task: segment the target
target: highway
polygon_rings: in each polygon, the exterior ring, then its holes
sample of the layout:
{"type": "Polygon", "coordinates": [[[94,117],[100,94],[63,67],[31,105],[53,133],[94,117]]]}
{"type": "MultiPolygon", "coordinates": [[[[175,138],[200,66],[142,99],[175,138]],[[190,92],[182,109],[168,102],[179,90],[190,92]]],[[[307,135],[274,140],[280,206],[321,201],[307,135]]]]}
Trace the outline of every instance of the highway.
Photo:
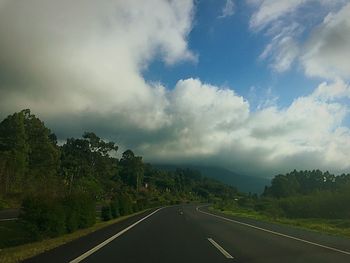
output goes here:
{"type": "Polygon", "coordinates": [[[326,262],[335,263],[350,262],[350,239],[332,236],[290,227],[261,222],[250,219],[242,219],[208,211],[206,207],[200,207],[193,205],[184,205],[165,208],[144,213],[82,238],[26,261],[29,262],[69,262],[73,263],[84,262],[121,262],[125,263],[132,262],[147,262],[151,263],[164,262],[211,262],[270,262],[286,263],[293,262],[319,263],[326,262]]]}

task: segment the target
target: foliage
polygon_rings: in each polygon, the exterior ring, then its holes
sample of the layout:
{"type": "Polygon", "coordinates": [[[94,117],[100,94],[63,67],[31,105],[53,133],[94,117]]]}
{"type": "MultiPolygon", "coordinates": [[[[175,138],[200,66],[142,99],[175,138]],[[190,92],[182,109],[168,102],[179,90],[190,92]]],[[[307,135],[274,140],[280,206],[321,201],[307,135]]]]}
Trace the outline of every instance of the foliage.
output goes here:
{"type": "Polygon", "coordinates": [[[31,196],[25,199],[22,204],[23,210],[20,217],[22,222],[25,224],[28,231],[32,233],[32,235],[38,238],[49,237],[54,237],[67,232],[73,232],[78,229],[89,227],[95,223],[95,203],[89,196],[82,194],[78,195],[73,195],[62,198],[53,198],[49,196],[37,195],[39,196],[31,196]]]}
{"type": "Polygon", "coordinates": [[[119,196],[120,211],[120,215],[124,216],[125,215],[129,214],[133,212],[132,201],[132,200],[129,194],[125,193],[119,196]]]}
{"type": "Polygon", "coordinates": [[[294,171],[285,175],[277,175],[272,180],[271,186],[265,188],[265,191],[260,199],[253,200],[255,210],[275,218],[281,217],[294,218],[313,218],[336,219],[348,219],[350,216],[350,174],[344,175],[336,176],[327,172],[323,172],[319,170],[307,171],[294,171]]]}
{"type": "Polygon", "coordinates": [[[112,218],[116,218],[120,216],[120,211],[119,204],[118,200],[112,200],[110,204],[110,209],[112,218]]]}
{"type": "Polygon", "coordinates": [[[76,193],[67,196],[63,200],[63,204],[65,209],[66,217],[66,228],[68,232],[73,232],[77,229],[80,229],[88,227],[94,224],[96,219],[95,212],[95,202],[89,195],[81,193],[76,193]]]}
{"type": "MultiPolygon", "coordinates": [[[[36,116],[30,113],[30,110],[25,110],[6,117],[0,124],[0,181],[1,193],[9,194],[30,192],[34,192],[48,188],[40,189],[42,183],[52,180],[56,177],[59,165],[60,152],[55,140],[55,136],[51,132],[36,116]]],[[[57,186],[56,190],[60,189],[57,186]]]]}
{"type": "Polygon", "coordinates": [[[125,183],[134,187],[138,190],[141,187],[143,179],[144,167],[142,160],[142,157],[138,156],[135,156],[133,152],[130,150],[126,150],[123,154],[121,160],[120,159],[121,171],[121,177],[125,183]]]}
{"type": "Polygon", "coordinates": [[[327,172],[323,172],[319,170],[305,171],[297,171],[295,170],[285,175],[278,175],[273,178],[270,186],[265,188],[263,195],[268,197],[281,198],[291,196],[298,194],[302,194],[303,195],[312,193],[317,191],[330,190],[337,190],[344,186],[346,183],[350,182],[350,174],[343,174],[339,176],[336,176],[327,172]]]}
{"type": "Polygon", "coordinates": [[[111,209],[109,205],[106,205],[102,207],[101,212],[101,217],[103,221],[107,221],[111,219],[112,217],[111,213],[111,209]]]}
{"type": "Polygon", "coordinates": [[[31,234],[31,233],[27,231],[26,226],[20,221],[12,220],[10,221],[0,221],[0,250],[6,247],[16,246],[25,243],[30,242],[35,240],[31,234]]]}
{"type": "Polygon", "coordinates": [[[48,236],[49,237],[53,237],[65,233],[65,216],[64,209],[62,205],[58,200],[54,199],[43,198],[41,195],[36,197],[30,197],[26,198],[23,202],[23,213],[20,218],[25,222],[27,228],[31,233],[34,237],[40,238],[48,236]]]}

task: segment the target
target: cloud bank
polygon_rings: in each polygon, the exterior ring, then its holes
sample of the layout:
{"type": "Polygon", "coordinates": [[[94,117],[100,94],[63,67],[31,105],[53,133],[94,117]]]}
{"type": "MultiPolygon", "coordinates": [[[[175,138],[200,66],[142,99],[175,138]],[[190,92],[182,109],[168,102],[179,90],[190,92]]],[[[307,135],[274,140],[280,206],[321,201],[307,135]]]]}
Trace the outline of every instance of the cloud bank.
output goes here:
{"type": "Polygon", "coordinates": [[[307,76],[324,78],[333,80],[337,78],[350,79],[350,65],[347,59],[350,55],[350,2],[343,0],[336,0],[332,1],[320,0],[283,0],[279,1],[267,0],[248,0],[255,10],[250,20],[250,28],[255,31],[264,32],[271,40],[262,53],[260,58],[268,60],[275,71],[280,72],[288,71],[295,61],[300,64],[304,70],[307,76]]]}
{"type": "MultiPolygon", "coordinates": [[[[324,20],[317,30],[324,33],[311,36],[308,43],[324,43],[315,49],[315,45],[306,46],[302,57],[299,43],[294,43],[292,37],[299,29],[297,24],[276,36],[277,41],[270,46],[279,46],[276,56],[280,56],[278,68],[287,69],[295,59],[300,57],[308,75],[322,75],[331,72],[327,67],[334,69],[332,76],[341,72],[340,77],[320,84],[313,93],[296,99],[288,107],[280,108],[268,105],[256,111],[251,111],[248,101],[231,89],[211,85],[196,78],[180,79],[174,87],[166,87],[160,83],[149,83],[141,75],[153,59],[160,58],[169,66],[181,62],[196,63],[197,55],[188,48],[187,38],[191,30],[195,13],[195,5],[191,0],[111,1],[60,1],[46,0],[0,1],[0,110],[2,117],[24,108],[29,108],[47,123],[61,138],[80,135],[85,130],[95,131],[104,138],[114,140],[123,147],[129,147],[146,156],[148,161],[161,162],[191,163],[222,166],[240,172],[263,176],[270,176],[293,169],[328,169],[335,172],[349,171],[350,131],[343,123],[349,112],[349,107],[343,98],[349,98],[349,84],[340,78],[349,74],[346,62],[323,65],[314,59],[328,59],[321,56],[339,56],[332,51],[323,53],[331,36],[339,27],[347,29],[348,17],[340,10],[324,20]],[[290,44],[295,47],[290,55],[290,44]]],[[[293,12],[302,1],[287,1],[295,4],[275,7],[271,1],[253,1],[260,4],[260,9],[252,16],[251,28],[267,28],[270,22],[280,18],[284,12],[293,12]]],[[[348,46],[341,39],[336,42],[347,51],[348,46]]],[[[272,51],[267,50],[262,57],[269,57],[272,51]]]]}

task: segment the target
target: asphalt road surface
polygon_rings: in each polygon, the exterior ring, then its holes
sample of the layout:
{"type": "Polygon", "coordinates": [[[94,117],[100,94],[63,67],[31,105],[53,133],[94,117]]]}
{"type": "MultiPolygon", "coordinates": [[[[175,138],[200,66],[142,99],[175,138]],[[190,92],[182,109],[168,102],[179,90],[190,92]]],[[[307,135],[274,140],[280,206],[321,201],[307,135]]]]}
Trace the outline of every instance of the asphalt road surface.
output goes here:
{"type": "Polygon", "coordinates": [[[18,209],[5,209],[0,211],[0,221],[6,221],[17,220],[18,214],[19,216],[20,210],[18,209]]]}
{"type": "Polygon", "coordinates": [[[70,262],[74,263],[83,262],[106,262],[120,262],[124,263],[135,262],[163,263],[168,262],[199,262],[203,263],[238,262],[271,262],[286,263],[291,262],[320,263],[324,262],[335,263],[350,262],[350,239],[342,238],[299,229],[251,220],[232,217],[217,213],[209,212],[206,207],[200,207],[192,205],[169,207],[144,213],[82,238],[31,259],[26,262],[70,262]]]}

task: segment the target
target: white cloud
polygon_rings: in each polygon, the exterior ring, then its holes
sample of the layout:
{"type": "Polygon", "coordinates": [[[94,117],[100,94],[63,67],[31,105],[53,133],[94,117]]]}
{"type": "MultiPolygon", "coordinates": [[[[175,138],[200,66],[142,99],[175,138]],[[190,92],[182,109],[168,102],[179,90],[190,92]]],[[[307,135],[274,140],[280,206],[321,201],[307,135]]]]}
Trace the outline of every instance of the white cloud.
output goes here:
{"type": "Polygon", "coordinates": [[[315,90],[311,95],[311,97],[317,98],[321,100],[328,101],[344,98],[350,98],[350,86],[340,79],[337,79],[337,80],[330,84],[326,82],[321,83],[315,90]]]}
{"type": "Polygon", "coordinates": [[[350,2],[337,13],[330,13],[326,16],[321,24],[314,30],[313,34],[307,42],[304,52],[301,59],[303,65],[305,69],[306,74],[310,76],[316,76],[334,79],[335,78],[343,78],[350,79],[350,65],[349,61],[350,53],[350,2]]]}
{"type": "MultiPolygon", "coordinates": [[[[255,113],[251,113],[247,127],[249,136],[245,136],[243,145],[249,145],[254,153],[254,148],[259,149],[262,153],[260,157],[256,159],[268,166],[280,167],[280,169],[288,170],[288,166],[292,163],[297,169],[310,169],[320,167],[324,169],[330,169],[334,171],[339,171],[349,169],[350,165],[348,161],[344,162],[350,152],[350,148],[346,148],[350,143],[343,145],[339,142],[344,142],[350,138],[350,133],[349,129],[343,126],[343,122],[349,111],[348,105],[334,100],[338,97],[327,93],[334,90],[334,85],[338,85],[342,86],[345,83],[333,83],[329,85],[322,83],[314,92],[308,96],[295,99],[289,107],[280,109],[274,106],[263,109],[255,113]],[[325,100],[325,94],[328,94],[328,98],[333,101],[325,100]],[[316,158],[319,163],[313,163],[316,158]],[[298,160],[298,162],[293,162],[293,160],[298,160]]],[[[338,90],[344,90],[340,86],[338,90]]]]}
{"type": "MultiPolygon", "coordinates": [[[[192,26],[194,7],[192,1],[164,1],[160,0],[140,1],[67,1],[14,0],[5,2],[0,7],[0,111],[3,116],[24,108],[30,108],[62,137],[79,135],[85,130],[93,130],[105,138],[115,140],[118,144],[132,148],[152,161],[193,162],[217,165],[256,175],[270,175],[295,168],[302,169],[322,168],[337,171],[350,169],[350,165],[346,158],[350,155],[350,131],[342,124],[348,113],[348,105],[341,100],[349,91],[349,85],[339,80],[329,84],[323,83],[309,96],[297,98],[289,107],[277,108],[273,94],[267,94],[271,101],[261,106],[257,111],[251,111],[249,103],[231,89],[214,86],[192,78],[179,80],[173,89],[167,89],[159,83],[147,83],[142,76],[142,72],[156,56],[169,65],[184,60],[194,61],[196,56],[188,49],[187,38],[192,26]]],[[[281,44],[289,33],[275,36],[281,44]]],[[[290,64],[288,60],[280,65],[282,69],[290,64]]]]}
{"type": "Polygon", "coordinates": [[[168,134],[167,140],[151,144],[145,142],[139,148],[153,156],[154,159],[161,160],[175,161],[198,160],[202,158],[216,156],[230,139],[233,133],[237,132],[246,121],[249,115],[249,104],[242,97],[235,94],[233,90],[218,87],[208,84],[204,84],[198,79],[191,79],[179,80],[174,89],[168,92],[169,106],[167,110],[168,114],[168,118],[172,123],[165,129],[168,134]]]}
{"type": "Polygon", "coordinates": [[[164,88],[158,85],[153,86],[145,82],[141,74],[153,57],[160,56],[168,65],[184,60],[195,60],[195,55],[188,50],[186,37],[190,33],[194,6],[191,0],[173,1],[152,0],[148,1],[73,1],[51,1],[30,0],[26,1],[9,1],[0,7],[0,52],[1,70],[0,106],[2,113],[29,107],[36,112],[42,112],[45,118],[59,114],[82,113],[91,111],[113,116],[126,122],[133,123],[139,128],[152,129],[166,125],[167,121],[164,116],[164,108],[167,104],[164,88]]]}
{"type": "Polygon", "coordinates": [[[217,18],[225,18],[231,16],[235,13],[235,5],[234,0],[226,0],[225,4],[221,11],[221,15],[217,18]]]}
{"type": "Polygon", "coordinates": [[[319,6],[332,9],[333,8],[337,8],[347,3],[347,0],[331,0],[333,1],[325,0],[267,0],[246,0],[249,4],[256,8],[256,9],[251,18],[250,23],[250,28],[257,30],[261,30],[268,26],[281,20],[295,19],[295,15],[297,11],[308,4],[312,4],[317,7],[319,6]]]}
{"type": "Polygon", "coordinates": [[[252,4],[259,7],[253,15],[250,21],[250,26],[251,28],[260,30],[267,26],[268,24],[277,20],[280,18],[285,16],[295,11],[300,5],[311,1],[309,0],[281,0],[277,1],[273,0],[255,0],[251,1],[247,0],[252,4]]]}
{"type": "Polygon", "coordinates": [[[169,110],[172,122],[168,128],[169,135],[166,141],[141,144],[139,149],[155,160],[167,162],[194,162],[217,165],[258,175],[281,172],[285,172],[291,169],[312,169],[317,168],[326,169],[336,172],[348,171],[350,167],[349,162],[345,161],[350,152],[348,140],[350,136],[350,130],[342,124],[349,112],[349,108],[346,103],[339,101],[343,94],[349,91],[349,86],[341,81],[328,84],[322,83],[308,96],[296,98],[290,106],[283,108],[278,108],[274,106],[267,106],[254,112],[249,110],[249,103],[232,91],[201,83],[198,79],[179,80],[174,90],[169,93],[169,110]]]}
{"type": "Polygon", "coordinates": [[[260,31],[265,32],[265,35],[271,39],[265,48],[260,57],[268,61],[273,69],[278,72],[283,72],[291,68],[294,61],[301,62],[307,76],[314,76],[331,79],[341,78],[350,79],[350,65],[346,58],[350,56],[350,5],[348,1],[340,0],[331,1],[321,0],[283,0],[279,1],[269,0],[248,0],[255,9],[250,21],[250,28],[255,31],[260,31]],[[324,22],[319,23],[320,20],[324,22]]]}
{"type": "Polygon", "coordinates": [[[289,69],[294,61],[299,55],[299,46],[294,37],[302,33],[302,27],[297,23],[292,23],[292,24],[283,28],[276,33],[274,28],[271,29],[268,34],[272,35],[272,39],[268,45],[265,48],[263,52],[260,56],[260,59],[270,61],[271,66],[275,71],[279,72],[283,72],[289,69]]]}

